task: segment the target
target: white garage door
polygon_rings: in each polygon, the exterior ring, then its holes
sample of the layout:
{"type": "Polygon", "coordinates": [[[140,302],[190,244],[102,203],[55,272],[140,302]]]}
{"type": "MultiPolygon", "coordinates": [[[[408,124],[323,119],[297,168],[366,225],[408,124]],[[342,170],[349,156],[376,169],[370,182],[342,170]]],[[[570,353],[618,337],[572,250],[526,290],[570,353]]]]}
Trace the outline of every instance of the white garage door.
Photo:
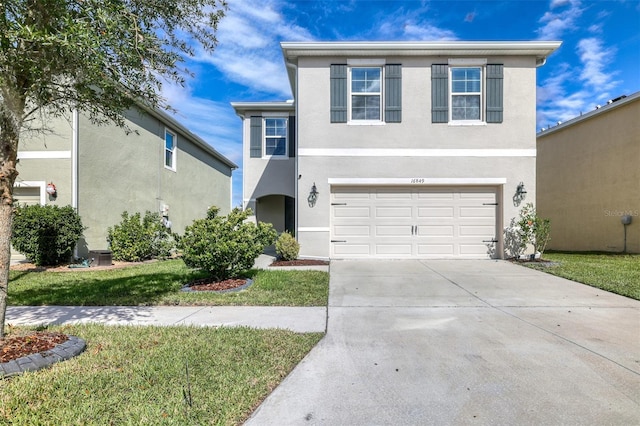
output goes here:
{"type": "Polygon", "coordinates": [[[337,186],[332,188],[331,217],[331,254],[333,258],[357,258],[362,257],[389,258],[487,258],[489,249],[496,236],[496,189],[489,187],[349,187],[337,186]]]}

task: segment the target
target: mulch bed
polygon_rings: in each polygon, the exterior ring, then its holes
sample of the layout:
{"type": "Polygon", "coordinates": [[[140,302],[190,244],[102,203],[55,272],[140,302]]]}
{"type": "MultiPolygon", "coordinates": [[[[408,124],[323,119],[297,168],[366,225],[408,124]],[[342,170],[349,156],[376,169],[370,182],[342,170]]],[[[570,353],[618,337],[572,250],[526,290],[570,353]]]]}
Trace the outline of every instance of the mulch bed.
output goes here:
{"type": "Polygon", "coordinates": [[[229,279],[221,281],[216,281],[216,278],[209,277],[193,281],[186,286],[193,291],[221,291],[228,290],[240,287],[247,283],[247,279],[229,279]]]}
{"type": "Polygon", "coordinates": [[[0,363],[8,362],[29,355],[39,353],[53,349],[57,345],[68,341],[68,336],[64,334],[56,332],[31,332],[23,335],[7,336],[0,340],[0,363]]]}

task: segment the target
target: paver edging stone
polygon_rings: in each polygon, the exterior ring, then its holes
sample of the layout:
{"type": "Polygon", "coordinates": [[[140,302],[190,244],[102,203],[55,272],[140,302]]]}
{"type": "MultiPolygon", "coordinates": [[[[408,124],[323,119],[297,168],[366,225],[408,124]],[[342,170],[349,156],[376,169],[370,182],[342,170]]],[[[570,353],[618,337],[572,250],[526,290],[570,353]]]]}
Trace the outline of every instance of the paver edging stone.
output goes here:
{"type": "Polygon", "coordinates": [[[19,375],[29,371],[36,371],[50,366],[58,362],[70,359],[82,353],[86,349],[86,344],[85,340],[75,336],[70,335],[66,341],[49,350],[23,357],[0,364],[0,379],[4,379],[19,375]]]}

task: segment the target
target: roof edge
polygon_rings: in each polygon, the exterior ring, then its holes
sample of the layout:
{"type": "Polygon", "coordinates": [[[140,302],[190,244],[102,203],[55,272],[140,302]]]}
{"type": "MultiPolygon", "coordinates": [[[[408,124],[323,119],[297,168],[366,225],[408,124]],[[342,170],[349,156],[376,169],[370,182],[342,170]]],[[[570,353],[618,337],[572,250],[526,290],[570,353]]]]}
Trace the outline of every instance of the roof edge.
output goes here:
{"type": "Polygon", "coordinates": [[[593,110],[575,117],[565,122],[562,122],[553,127],[542,130],[537,133],[536,137],[539,138],[579,123],[594,116],[616,109],[629,103],[640,99],[640,91],[638,91],[622,98],[614,101],[603,106],[602,107],[598,106],[593,110]]]}

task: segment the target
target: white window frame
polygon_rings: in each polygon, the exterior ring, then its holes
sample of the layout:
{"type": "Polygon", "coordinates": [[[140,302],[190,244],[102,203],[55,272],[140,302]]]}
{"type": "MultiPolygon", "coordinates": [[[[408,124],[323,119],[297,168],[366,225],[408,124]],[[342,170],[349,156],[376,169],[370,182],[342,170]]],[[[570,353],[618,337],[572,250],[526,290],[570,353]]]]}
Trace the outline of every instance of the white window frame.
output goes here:
{"type": "Polygon", "coordinates": [[[289,154],[288,150],[289,146],[289,122],[290,118],[288,114],[269,113],[265,113],[262,118],[263,122],[262,129],[262,148],[263,158],[272,159],[289,159],[289,154]],[[270,136],[267,136],[267,119],[285,119],[285,150],[284,154],[270,155],[267,154],[267,140],[270,136]]]}
{"type": "Polygon", "coordinates": [[[348,93],[347,97],[348,107],[348,122],[351,124],[383,124],[384,104],[384,74],[385,70],[384,63],[380,63],[380,61],[373,61],[369,63],[366,62],[350,64],[348,70],[348,93]],[[357,119],[353,118],[353,113],[352,96],[369,96],[376,95],[376,92],[364,92],[356,94],[352,93],[352,74],[354,69],[362,69],[365,68],[376,68],[380,69],[380,88],[377,94],[379,97],[379,115],[378,119],[357,119]]]}
{"type": "Polygon", "coordinates": [[[177,145],[178,141],[176,132],[173,131],[167,128],[165,128],[164,136],[163,141],[163,148],[164,146],[163,153],[164,153],[163,160],[164,167],[167,169],[175,172],[177,168],[177,145]],[[167,134],[170,134],[173,138],[173,145],[172,149],[167,149],[167,134]],[[171,165],[167,165],[167,155],[169,152],[171,155],[171,165]]]}
{"type": "Polygon", "coordinates": [[[448,101],[449,105],[449,116],[448,125],[486,125],[486,105],[484,104],[485,100],[486,80],[486,72],[487,58],[451,58],[448,60],[449,70],[448,83],[449,97],[448,101]],[[479,68],[480,70],[480,117],[478,120],[454,120],[452,112],[453,108],[453,75],[452,73],[454,68],[479,68]]]}

